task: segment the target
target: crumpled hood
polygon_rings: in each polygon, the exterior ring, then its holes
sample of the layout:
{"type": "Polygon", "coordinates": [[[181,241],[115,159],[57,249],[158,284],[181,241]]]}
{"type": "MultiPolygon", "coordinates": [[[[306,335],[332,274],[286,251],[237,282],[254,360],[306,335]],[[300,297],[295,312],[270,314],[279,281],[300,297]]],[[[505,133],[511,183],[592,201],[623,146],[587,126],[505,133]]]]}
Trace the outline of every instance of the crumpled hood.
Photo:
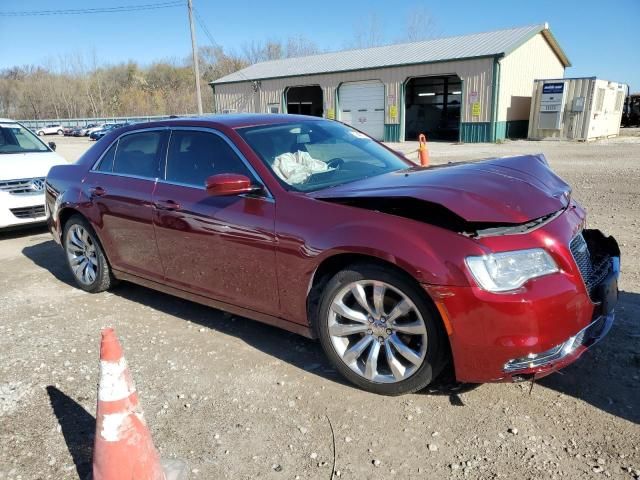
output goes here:
{"type": "Polygon", "coordinates": [[[543,154],[492,159],[470,163],[460,163],[433,167],[426,169],[417,167],[373,177],[310,193],[314,197],[319,199],[356,198],[390,198],[409,197],[441,205],[467,221],[506,224],[519,224],[548,215],[567,206],[571,190],[567,184],[550,170],[543,154]]]}
{"type": "Polygon", "coordinates": [[[0,154],[0,180],[13,180],[42,177],[46,177],[51,167],[58,165],[63,165],[68,163],[59,155],[53,152],[31,152],[25,153],[0,154]]]}

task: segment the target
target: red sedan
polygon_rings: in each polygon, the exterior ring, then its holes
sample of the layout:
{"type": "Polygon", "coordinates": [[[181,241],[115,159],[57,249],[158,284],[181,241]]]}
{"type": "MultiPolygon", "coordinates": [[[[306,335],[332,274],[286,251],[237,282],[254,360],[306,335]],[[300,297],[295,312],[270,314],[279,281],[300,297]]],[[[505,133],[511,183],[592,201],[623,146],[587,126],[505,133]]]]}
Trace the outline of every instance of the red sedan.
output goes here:
{"type": "Polygon", "coordinates": [[[127,280],[318,339],[330,360],[345,377],[368,391],[391,395],[416,391],[428,385],[448,366],[459,380],[467,382],[518,381],[540,377],[567,365],[608,332],[613,320],[621,255],[615,240],[585,226],[585,211],[571,196],[570,187],[552,172],[543,156],[521,156],[421,169],[365,135],[341,123],[309,117],[284,115],[228,115],[217,117],[173,120],[130,126],[110,132],[74,164],[51,168],[46,184],[48,222],[55,240],[61,244],[77,285],[90,293],[110,289],[117,280],[127,280]]]}

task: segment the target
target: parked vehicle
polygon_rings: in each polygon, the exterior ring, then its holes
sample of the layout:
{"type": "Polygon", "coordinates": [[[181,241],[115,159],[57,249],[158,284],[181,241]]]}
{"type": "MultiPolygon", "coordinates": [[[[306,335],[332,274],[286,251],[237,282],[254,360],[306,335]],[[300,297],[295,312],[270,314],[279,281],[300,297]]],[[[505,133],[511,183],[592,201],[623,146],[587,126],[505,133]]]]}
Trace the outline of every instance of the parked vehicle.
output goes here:
{"type": "Polygon", "coordinates": [[[629,95],[625,98],[621,123],[621,127],[635,127],[640,126],[640,93],[637,93],[629,95]]]}
{"type": "Polygon", "coordinates": [[[38,136],[48,135],[55,134],[59,135],[63,135],[64,131],[62,125],[58,124],[51,124],[46,126],[35,129],[37,133],[38,136]]]}
{"type": "Polygon", "coordinates": [[[103,129],[106,124],[96,124],[96,125],[90,128],[89,127],[85,133],[85,136],[90,136],[90,134],[96,131],[103,129]]]}
{"type": "Polygon", "coordinates": [[[63,135],[66,136],[71,136],[73,135],[73,131],[77,128],[75,127],[69,126],[67,127],[63,127],[63,135]]]}
{"type": "Polygon", "coordinates": [[[107,124],[101,129],[93,132],[89,136],[91,140],[98,140],[105,136],[109,131],[129,125],[128,123],[117,123],[115,124],[107,124]]]}
{"type": "Polygon", "coordinates": [[[89,124],[81,130],[81,136],[88,136],[92,130],[93,129],[99,126],[97,125],[99,124],[89,124]]]}
{"type": "Polygon", "coordinates": [[[356,385],[375,393],[394,395],[420,390],[447,368],[462,382],[519,381],[539,378],[568,365],[607,333],[614,318],[621,255],[615,239],[585,226],[585,211],[571,196],[571,188],[551,171],[543,155],[529,155],[426,168],[418,167],[368,136],[341,123],[311,117],[269,114],[169,120],[112,130],[73,165],[53,167],[46,181],[49,224],[54,240],[62,245],[68,266],[78,286],[89,293],[107,290],[118,280],[127,280],[318,339],[335,368],[356,385]]]}
{"type": "Polygon", "coordinates": [[[88,136],[89,136],[90,140],[98,140],[98,139],[103,137],[105,133],[114,128],[115,124],[104,124],[99,128],[91,129],[91,130],[88,136]]]}
{"type": "Polygon", "coordinates": [[[66,163],[60,156],[54,153],[55,145],[52,141],[48,146],[28,129],[19,123],[9,119],[0,119],[0,230],[45,221],[44,191],[45,177],[50,168],[55,165],[61,165],[66,163]]]}

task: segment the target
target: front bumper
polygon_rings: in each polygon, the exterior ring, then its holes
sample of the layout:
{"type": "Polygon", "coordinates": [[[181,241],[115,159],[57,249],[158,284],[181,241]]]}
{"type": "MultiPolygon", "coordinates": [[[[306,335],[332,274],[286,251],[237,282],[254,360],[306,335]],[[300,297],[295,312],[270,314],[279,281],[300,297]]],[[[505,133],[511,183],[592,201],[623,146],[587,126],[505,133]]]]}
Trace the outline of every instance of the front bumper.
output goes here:
{"type": "Polygon", "coordinates": [[[547,351],[535,354],[530,352],[526,357],[509,360],[504,366],[504,372],[509,375],[514,382],[534,378],[538,378],[561,368],[576,360],[584,351],[596,343],[607,334],[613,323],[615,315],[611,313],[599,317],[593,322],[569,339],[547,351]]]}
{"type": "Polygon", "coordinates": [[[584,231],[590,243],[589,248],[598,251],[600,262],[605,254],[608,259],[609,272],[595,284],[586,283],[568,247],[572,232],[565,242],[556,242],[566,246],[563,252],[557,251],[565,257],[559,261],[561,272],[533,280],[517,292],[508,295],[491,293],[476,287],[425,287],[438,306],[448,331],[456,376],[459,381],[480,383],[496,381],[520,381],[545,376],[570,364],[606,335],[614,320],[614,308],[617,297],[617,282],[620,272],[620,252],[613,237],[605,237],[599,231],[584,231]]]}
{"type": "Polygon", "coordinates": [[[44,206],[44,194],[14,195],[0,191],[0,229],[10,228],[37,223],[42,223],[46,221],[46,216],[44,206]]]}

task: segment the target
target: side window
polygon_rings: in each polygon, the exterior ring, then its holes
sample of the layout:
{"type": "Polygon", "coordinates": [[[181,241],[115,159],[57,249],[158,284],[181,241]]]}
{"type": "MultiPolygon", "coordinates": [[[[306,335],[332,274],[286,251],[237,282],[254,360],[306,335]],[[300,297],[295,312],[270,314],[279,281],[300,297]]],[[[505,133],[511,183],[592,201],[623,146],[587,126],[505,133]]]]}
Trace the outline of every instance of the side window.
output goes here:
{"type": "Polygon", "coordinates": [[[120,138],[113,166],[113,172],[122,174],[139,176],[149,178],[155,178],[159,176],[159,160],[162,143],[163,131],[150,131],[126,135],[120,138]]]}
{"type": "Polygon", "coordinates": [[[215,134],[199,131],[188,131],[176,130],[172,132],[167,158],[166,173],[166,180],[200,187],[204,186],[206,178],[212,175],[224,173],[231,173],[242,174],[252,178],[251,174],[246,166],[224,139],[215,134]]]}
{"type": "Polygon", "coordinates": [[[102,172],[112,172],[116,149],[119,142],[115,141],[108,150],[103,156],[96,170],[102,172]]]}

